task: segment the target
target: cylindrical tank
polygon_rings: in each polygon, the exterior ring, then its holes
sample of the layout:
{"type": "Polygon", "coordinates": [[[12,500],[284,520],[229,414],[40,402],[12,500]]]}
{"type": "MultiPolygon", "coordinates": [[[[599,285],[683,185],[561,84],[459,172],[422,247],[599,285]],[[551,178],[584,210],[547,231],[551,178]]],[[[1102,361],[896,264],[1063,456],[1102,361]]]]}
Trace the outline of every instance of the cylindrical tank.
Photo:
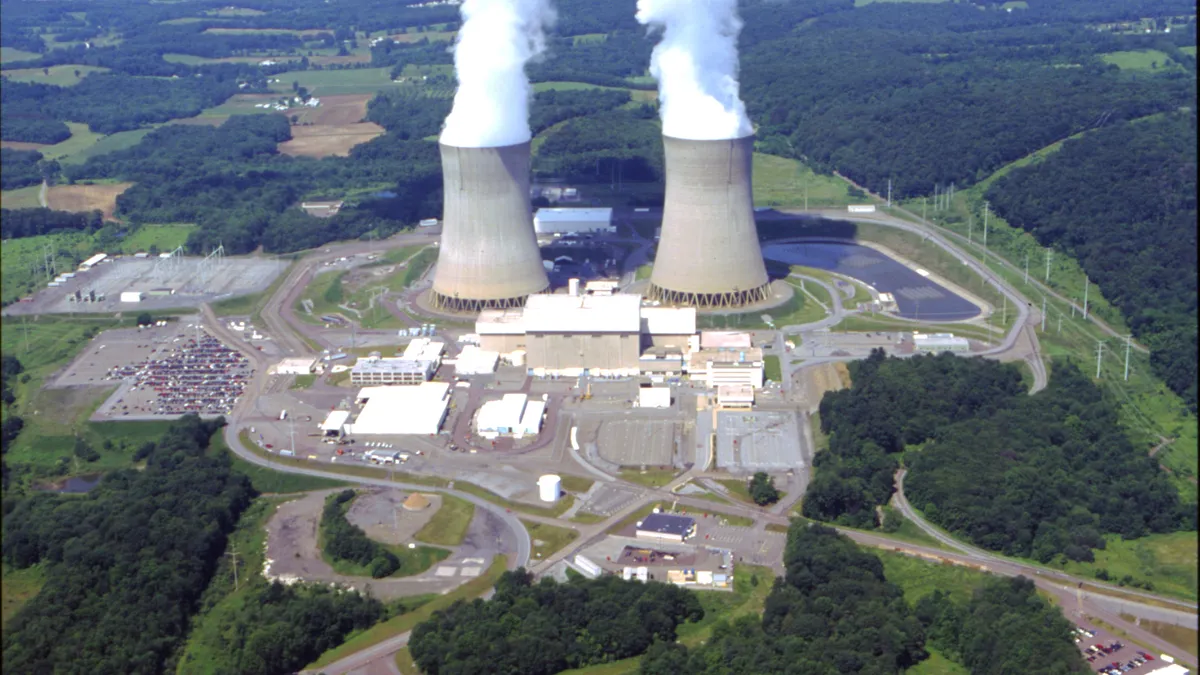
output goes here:
{"type": "Polygon", "coordinates": [[[580,279],[576,278],[571,278],[568,282],[568,294],[571,296],[579,296],[580,284],[580,279]]]}
{"type": "Polygon", "coordinates": [[[539,493],[540,499],[545,502],[556,502],[561,492],[561,479],[558,475],[550,474],[540,476],[538,481],[539,493]]]}
{"type": "Polygon", "coordinates": [[[528,295],[546,290],[549,283],[540,255],[532,220],[529,193],[530,171],[530,142],[515,145],[489,148],[466,148],[440,144],[444,185],[443,230],[433,285],[432,301],[435,306],[453,311],[476,311],[487,308],[520,307],[528,295]]]}
{"type": "Polygon", "coordinates": [[[769,297],[768,279],[754,222],[751,183],[753,136],[722,140],[688,140],[664,136],[666,187],[662,228],[648,296],[666,303],[711,308],[735,307],[765,300],[769,297]]]}

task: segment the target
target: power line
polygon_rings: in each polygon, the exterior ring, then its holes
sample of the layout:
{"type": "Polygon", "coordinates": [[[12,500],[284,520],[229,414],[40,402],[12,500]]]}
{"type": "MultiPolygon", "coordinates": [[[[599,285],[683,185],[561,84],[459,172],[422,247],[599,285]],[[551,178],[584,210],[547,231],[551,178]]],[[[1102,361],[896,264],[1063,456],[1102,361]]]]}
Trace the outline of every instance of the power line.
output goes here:
{"type": "Polygon", "coordinates": [[[1097,340],[1098,345],[1097,348],[1097,363],[1096,378],[1099,379],[1101,374],[1101,370],[1102,356],[1104,345],[1104,340],[1097,340]]]}
{"type": "Polygon", "coordinates": [[[1128,382],[1129,376],[1130,355],[1131,347],[1131,335],[1127,335],[1126,340],[1125,360],[1124,367],[1124,380],[1128,382]]]}

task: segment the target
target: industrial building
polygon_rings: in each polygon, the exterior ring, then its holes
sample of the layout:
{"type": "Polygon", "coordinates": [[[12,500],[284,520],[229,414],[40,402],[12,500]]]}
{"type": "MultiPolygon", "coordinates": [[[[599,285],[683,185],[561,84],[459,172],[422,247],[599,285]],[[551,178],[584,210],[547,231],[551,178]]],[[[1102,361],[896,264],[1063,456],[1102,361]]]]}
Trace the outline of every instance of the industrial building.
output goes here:
{"type": "Polygon", "coordinates": [[[551,375],[574,376],[586,373],[602,376],[633,376],[638,374],[641,323],[640,314],[641,296],[620,294],[611,296],[534,295],[528,299],[523,315],[527,367],[539,376],[551,375]]]}
{"type": "Polygon", "coordinates": [[[461,350],[454,363],[456,376],[486,375],[495,372],[499,359],[499,352],[491,350],[482,349],[473,345],[467,345],[461,350]]]}
{"type": "Polygon", "coordinates": [[[954,352],[970,350],[969,342],[966,338],[956,337],[951,333],[943,333],[927,334],[913,333],[913,340],[915,347],[918,351],[931,352],[938,352],[949,351],[954,352]]]}
{"type": "Polygon", "coordinates": [[[284,359],[276,365],[275,372],[279,375],[307,375],[316,372],[317,359],[306,357],[290,357],[284,359]]]}
{"type": "Polygon", "coordinates": [[[82,262],[78,268],[82,271],[86,271],[107,258],[107,254],[103,253],[97,253],[82,262]]]}
{"type": "Polygon", "coordinates": [[[662,513],[652,513],[636,525],[636,534],[637,538],[681,543],[695,533],[696,524],[693,518],[662,513]]]}
{"type": "Polygon", "coordinates": [[[343,432],[343,428],[348,420],[350,415],[349,411],[341,410],[334,410],[329,413],[324,421],[318,426],[326,436],[339,435],[343,432]]]}
{"type": "Polygon", "coordinates": [[[530,169],[530,142],[515,145],[489,148],[468,148],[439,144],[443,167],[444,197],[443,226],[431,298],[433,305],[439,309],[462,312],[520,306],[530,294],[544,292],[550,285],[541,258],[533,226],[529,197],[530,169]]]}
{"type": "Polygon", "coordinates": [[[616,231],[612,216],[613,208],[541,208],[534,215],[534,230],[539,234],[611,233],[616,231]]]}
{"type": "Polygon", "coordinates": [[[683,348],[687,347],[689,340],[695,336],[697,327],[696,321],[697,311],[695,307],[642,307],[641,312],[641,330],[644,347],[653,346],[661,346],[683,348]]]}
{"type": "Polygon", "coordinates": [[[688,358],[687,371],[692,381],[700,382],[711,388],[717,388],[723,385],[748,385],[756,389],[763,387],[764,371],[764,361],[762,348],[750,348],[748,349],[702,349],[691,352],[688,358]]]}
{"type": "Polygon", "coordinates": [[[769,284],[753,214],[751,183],[753,136],[722,140],[688,140],[664,136],[666,184],[662,226],[657,256],[650,279],[649,297],[669,304],[708,308],[731,308],[764,301],[770,297],[769,284]]]}
{"type": "Polygon", "coordinates": [[[441,358],[445,350],[445,343],[438,341],[434,341],[428,338],[418,338],[411,341],[406,347],[401,358],[408,360],[419,361],[430,361],[440,365],[441,358]]]}
{"type": "Polygon", "coordinates": [[[430,360],[420,360],[401,358],[387,358],[369,357],[359,359],[351,369],[351,384],[363,386],[398,385],[416,385],[430,380],[437,369],[437,363],[430,360]]]}
{"type": "Polygon", "coordinates": [[[526,394],[510,393],[497,400],[488,401],[481,406],[476,417],[476,430],[480,436],[491,439],[503,435],[518,438],[539,433],[546,404],[544,400],[535,399],[530,400],[526,394]]]}
{"type": "Polygon", "coordinates": [[[704,349],[748,349],[752,347],[752,339],[750,333],[737,331],[702,331],[699,335],[699,348],[704,349]]]}
{"type": "Polygon", "coordinates": [[[755,399],[755,392],[754,387],[748,384],[725,384],[717,386],[717,406],[722,409],[735,409],[747,410],[752,409],[755,399]]]}
{"type": "Polygon", "coordinates": [[[365,387],[357,394],[357,400],[365,405],[353,424],[343,426],[345,433],[356,435],[392,435],[437,434],[446,416],[450,400],[448,383],[436,382],[424,382],[418,385],[405,387],[385,386],[365,387]]]}
{"type": "Polygon", "coordinates": [[[663,386],[659,387],[644,385],[639,388],[639,393],[637,401],[637,406],[643,408],[669,408],[671,404],[671,392],[670,387],[663,386]]]}

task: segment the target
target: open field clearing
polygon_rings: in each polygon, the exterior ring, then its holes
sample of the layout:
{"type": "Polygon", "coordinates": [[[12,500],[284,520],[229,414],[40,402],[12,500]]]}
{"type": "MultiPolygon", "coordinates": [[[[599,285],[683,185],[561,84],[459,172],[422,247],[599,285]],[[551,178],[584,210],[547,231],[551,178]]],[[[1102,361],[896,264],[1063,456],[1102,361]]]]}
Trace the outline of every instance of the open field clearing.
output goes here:
{"type": "Polygon", "coordinates": [[[398,83],[393,83],[390,74],[391,68],[372,68],[366,69],[317,71],[289,71],[275,76],[280,81],[271,85],[272,90],[291,95],[293,82],[297,82],[308,90],[310,94],[320,97],[350,94],[373,94],[381,89],[396,87],[398,83]]]}
{"type": "MultiPolygon", "coordinates": [[[[354,94],[350,95],[336,95],[319,97],[319,106],[315,108],[300,108],[298,122],[302,125],[350,125],[363,122],[367,112],[367,105],[372,96],[368,94],[354,94]]],[[[375,127],[381,131],[382,127],[375,127]]]]}
{"type": "Polygon", "coordinates": [[[1106,536],[1106,549],[1095,551],[1095,563],[1073,562],[1056,566],[1068,572],[1082,577],[1093,577],[1098,570],[1105,569],[1112,583],[1117,583],[1127,575],[1135,580],[1150,581],[1157,592],[1193,600],[1197,599],[1197,533],[1193,531],[1150,535],[1138,539],[1126,541],[1115,535],[1106,536]]]}
{"type": "Polygon", "coordinates": [[[47,201],[49,207],[56,210],[75,212],[86,212],[94,210],[102,211],[106,220],[111,220],[116,207],[116,198],[134,184],[130,183],[115,183],[95,185],[61,185],[48,188],[47,201]]]}
{"type": "Polygon", "coordinates": [[[45,69],[41,68],[11,69],[2,71],[3,76],[15,81],[46,84],[58,86],[71,86],[79,83],[85,77],[93,72],[108,72],[109,68],[67,64],[63,65],[51,66],[45,69]]]}
{"type": "Polygon", "coordinates": [[[21,50],[9,47],[0,47],[0,64],[4,63],[25,61],[38,58],[40,54],[21,50]]]}
{"type": "Polygon", "coordinates": [[[360,52],[343,55],[315,55],[309,58],[310,63],[314,65],[324,66],[329,65],[342,65],[364,63],[368,63],[372,60],[369,52],[358,51],[360,52]]]}
{"type": "Polygon", "coordinates": [[[809,208],[836,207],[844,206],[854,201],[849,195],[846,183],[834,177],[815,174],[811,169],[796,160],[754,152],[753,159],[753,196],[755,207],[804,207],[807,201],[809,208]]]}
{"type": "Polygon", "coordinates": [[[258,64],[265,60],[272,60],[277,62],[300,61],[301,55],[282,55],[238,56],[214,58],[174,53],[163,54],[163,61],[188,65],[200,65],[222,63],[239,63],[258,64]]]}
{"type": "Polygon", "coordinates": [[[6,209],[38,208],[40,205],[39,201],[40,185],[35,185],[12,190],[7,190],[0,192],[0,206],[6,209]]]}
{"type": "Polygon", "coordinates": [[[134,252],[146,251],[153,247],[163,252],[170,251],[186,242],[188,236],[195,229],[195,225],[185,224],[165,224],[161,225],[143,225],[122,240],[122,250],[134,252]]]}
{"type": "Polygon", "coordinates": [[[103,135],[91,131],[86,124],[68,122],[66,123],[72,134],[69,138],[59,143],[45,147],[39,150],[47,160],[54,159],[62,161],[91,147],[101,139],[103,135]]]}
{"type": "Polygon", "coordinates": [[[48,144],[16,141],[0,141],[0,147],[24,151],[40,151],[46,147],[50,147],[48,144]]]}
{"type": "Polygon", "coordinates": [[[1166,53],[1156,50],[1141,50],[1137,51],[1119,51],[1101,55],[1101,59],[1107,63],[1116,65],[1122,70],[1147,71],[1159,69],[1178,68],[1177,64],[1172,63],[1168,65],[1170,58],[1166,53]]]}
{"type": "Polygon", "coordinates": [[[274,28],[225,28],[216,27],[207,29],[203,32],[208,34],[229,35],[278,35],[287,34],[308,37],[327,32],[333,32],[327,29],[303,29],[305,30],[274,28]]]}
{"type": "Polygon", "coordinates": [[[456,33],[452,31],[429,31],[427,32],[416,32],[396,34],[388,36],[391,40],[402,43],[414,43],[419,42],[424,39],[431,42],[440,41],[449,41],[453,40],[456,33]]]}
{"type": "Polygon", "coordinates": [[[91,145],[79,151],[63,157],[59,161],[63,164],[81,164],[91,157],[105,154],[109,152],[126,149],[137,144],[158,125],[151,127],[120,132],[100,137],[91,145]]]}
{"type": "Polygon", "coordinates": [[[350,149],[359,144],[367,142],[384,133],[383,128],[373,123],[363,123],[342,125],[300,126],[292,128],[293,139],[279,144],[278,149],[280,153],[292,156],[322,157],[335,156],[348,156],[350,149]]]}

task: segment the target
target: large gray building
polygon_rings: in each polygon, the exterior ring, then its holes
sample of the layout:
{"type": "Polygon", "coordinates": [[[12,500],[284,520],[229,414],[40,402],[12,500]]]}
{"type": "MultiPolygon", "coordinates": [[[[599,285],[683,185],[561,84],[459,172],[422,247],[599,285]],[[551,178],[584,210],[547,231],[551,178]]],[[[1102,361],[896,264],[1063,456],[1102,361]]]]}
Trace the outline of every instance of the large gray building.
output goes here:
{"type": "Polygon", "coordinates": [[[536,241],[529,199],[530,167],[530,142],[510,146],[487,148],[466,148],[440,144],[444,185],[443,230],[432,290],[432,302],[436,307],[453,311],[478,311],[482,309],[520,306],[530,294],[542,292],[550,286],[536,241]]]}
{"type": "Polygon", "coordinates": [[[754,222],[751,187],[753,136],[723,140],[688,140],[664,136],[666,188],[661,236],[650,282],[649,297],[671,304],[711,308],[735,307],[762,301],[770,297],[768,279],[754,222]]]}

